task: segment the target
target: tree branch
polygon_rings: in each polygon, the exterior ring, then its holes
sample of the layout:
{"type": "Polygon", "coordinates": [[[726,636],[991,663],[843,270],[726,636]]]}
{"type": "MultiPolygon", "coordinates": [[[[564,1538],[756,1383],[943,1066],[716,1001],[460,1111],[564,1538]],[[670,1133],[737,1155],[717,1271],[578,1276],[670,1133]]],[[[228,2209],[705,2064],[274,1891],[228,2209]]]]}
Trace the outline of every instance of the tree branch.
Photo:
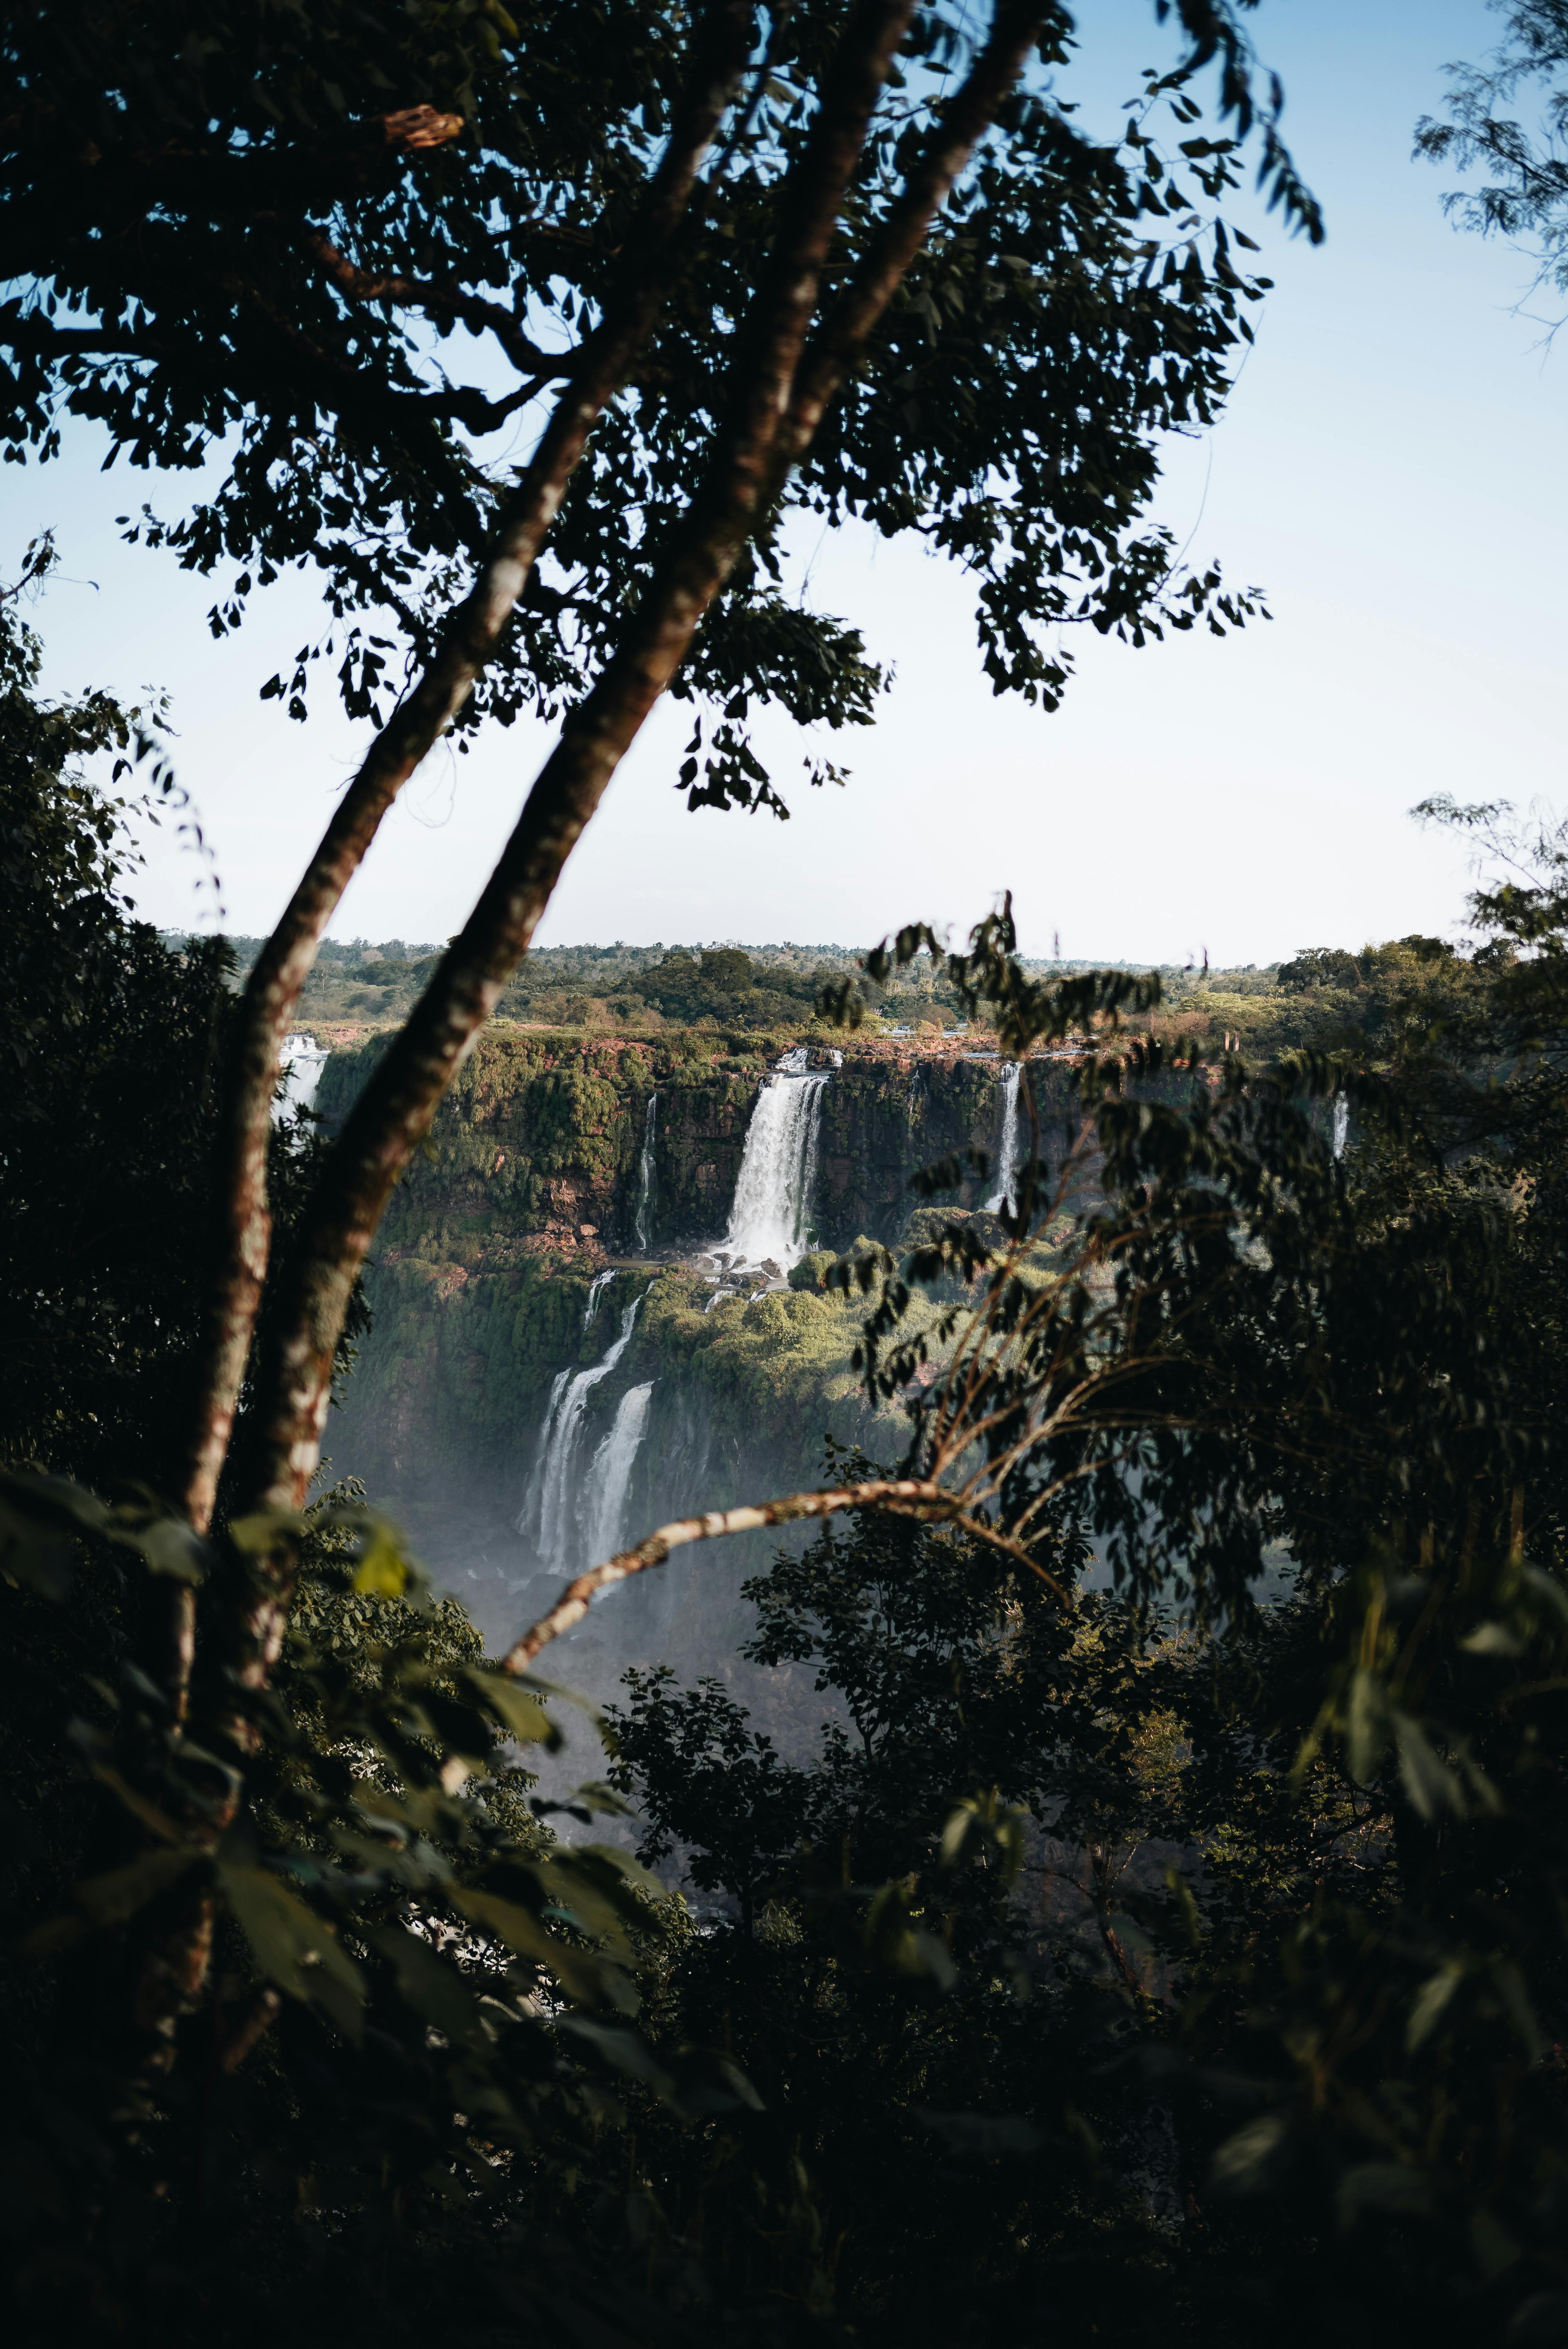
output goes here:
{"type": "Polygon", "coordinates": [[[882,1479],[857,1485],[789,1495],[767,1502],[666,1523],[639,1545],[584,1572],[567,1586],[554,1606],[516,1641],[501,1661],[501,1669],[514,1675],[523,1673],[544,1647],[587,1616],[593,1598],[600,1591],[664,1563],[675,1549],[700,1541],[855,1510],[896,1507],[908,1514],[954,1516],[958,1506],[953,1495],[938,1485],[922,1479],[882,1479]]]}
{"type": "Polygon", "coordinates": [[[306,229],[295,239],[302,250],[314,258],[346,299],[419,309],[436,319],[459,320],[476,333],[492,333],[521,374],[550,379],[571,375],[583,352],[581,345],[564,353],[549,353],[523,334],[512,311],[449,282],[424,281],[396,274],[372,274],[356,267],[322,232],[306,229]]]}
{"type": "Polygon", "coordinates": [[[823,324],[802,361],[778,448],[778,486],[811,443],[822,417],[925,243],[935,216],[1026,65],[1048,11],[1035,0],[998,0],[990,37],[942,115],[919,163],[911,173],[850,285],[823,324]]]}
{"type": "MultiPolygon", "coordinates": [[[[438,419],[453,415],[472,431],[490,430],[513,410],[516,399],[493,401],[478,390],[459,387],[438,393],[393,389],[326,349],[281,316],[255,289],[238,278],[225,278],[221,287],[239,314],[230,326],[237,341],[248,340],[276,388],[269,398],[256,384],[248,397],[259,412],[297,414],[305,401],[321,406],[343,425],[388,429],[405,442],[405,454],[433,471],[451,472],[460,452],[440,438],[438,419]]],[[[0,342],[43,357],[119,359],[176,370],[211,387],[224,403],[224,423],[233,422],[240,410],[232,397],[232,368],[175,336],[100,323],[89,327],[59,327],[41,313],[12,302],[0,305],[0,342]]]]}
{"type": "Polygon", "coordinates": [[[282,2012],[282,2000],[277,1992],[269,1986],[258,1992],[243,2017],[220,2049],[218,2059],[221,2069],[228,2075],[238,2070],[282,2012]]]}

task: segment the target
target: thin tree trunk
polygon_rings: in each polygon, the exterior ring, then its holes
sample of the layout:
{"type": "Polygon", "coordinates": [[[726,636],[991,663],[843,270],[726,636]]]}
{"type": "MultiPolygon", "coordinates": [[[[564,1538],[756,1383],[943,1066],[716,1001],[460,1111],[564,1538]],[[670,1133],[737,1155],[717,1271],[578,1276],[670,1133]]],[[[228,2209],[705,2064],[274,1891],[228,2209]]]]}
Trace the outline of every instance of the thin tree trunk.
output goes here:
{"type": "MultiPolygon", "coordinates": [[[[536,782],[515,833],[476,910],[351,1119],[336,1175],[336,1214],[302,1288],[300,1315],[281,1366],[292,1393],[274,1396],[263,1495],[270,1506],[297,1507],[315,1467],[330,1387],[330,1360],[349,1294],[390,1188],[532,935],[565,862],[623,756],[684,657],[698,624],[789,468],[807,450],[825,410],[922,246],[937,210],[1016,79],[1038,35],[1042,11],[1034,6],[1002,6],[989,41],[951,104],[851,288],[799,361],[789,359],[784,418],[777,422],[783,369],[778,358],[758,367],[728,458],[728,473],[663,578],[656,580],[631,638],[615,655],[536,782]]],[[[783,277],[775,344],[795,341],[801,294],[792,276],[815,275],[864,135],[875,91],[854,93],[858,122],[824,140],[823,181],[803,221],[808,245],[783,277]]],[[[908,10],[882,8],[884,52],[868,59],[880,85],[908,10]]]]}

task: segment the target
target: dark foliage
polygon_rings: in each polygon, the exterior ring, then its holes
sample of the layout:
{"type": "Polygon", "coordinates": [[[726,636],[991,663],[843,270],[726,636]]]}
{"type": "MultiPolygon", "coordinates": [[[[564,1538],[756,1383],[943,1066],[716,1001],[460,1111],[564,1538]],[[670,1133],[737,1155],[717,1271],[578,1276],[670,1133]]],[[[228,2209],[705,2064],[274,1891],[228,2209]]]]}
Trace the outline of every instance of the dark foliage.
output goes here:
{"type": "MultiPolygon", "coordinates": [[[[193,471],[222,443],[222,481],[181,513],[128,515],[125,529],[219,582],[211,624],[221,636],[284,567],[320,570],[335,626],[263,688],[303,716],[314,663],[329,659],[351,715],[381,714],[465,585],[543,389],[567,380],[603,315],[624,233],[682,86],[695,11],[623,0],[594,7],[341,5],[278,11],[225,0],[169,0],[128,13],[81,4],[10,11],[0,47],[0,221],[15,290],[0,307],[9,457],[55,453],[65,419],[91,420],[134,468],[193,471]]],[[[803,726],[864,724],[886,679],[857,626],[786,593],[779,554],[790,510],[920,537],[960,560],[975,585],[979,645],[994,686],[1054,707],[1072,666],[1056,624],[1083,623],[1137,640],[1201,620],[1222,633],[1258,608],[1209,569],[1183,576],[1168,531],[1148,523],[1161,434],[1212,421],[1264,281],[1247,278],[1217,210],[1238,178],[1238,139],[1260,129],[1270,191],[1294,223],[1321,229],[1274,130],[1277,105],[1225,0],[1181,0],[1186,57],[1148,89],[1119,147],[1086,136],[1057,87],[1074,41],[1064,10],[1042,10],[1038,64],[962,188],[775,517],[708,616],[676,692],[702,705],[679,780],[693,804],[783,805],[746,729],[752,701],[776,701],[803,726]],[[1203,136],[1195,78],[1218,59],[1222,123],[1203,136]],[[1152,114],[1174,109],[1175,151],[1155,143],[1152,114]]],[[[837,0],[759,10],[745,104],[704,181],[674,298],[625,394],[606,416],[505,644],[459,722],[558,711],[600,666],[699,478],[736,326],[772,235],[783,179],[810,128],[812,87],[850,12],[837,0]]],[[[845,218],[837,277],[863,253],[975,34],[962,10],[919,11],[903,57],[900,109],[869,150],[845,218]]],[[[812,783],[840,773],[813,754],[812,783]]]]}
{"type": "MultiPolygon", "coordinates": [[[[163,750],[159,711],[122,708],[102,693],[54,704],[36,695],[41,648],[13,593],[0,605],[0,978],[5,1001],[7,1079],[0,1092],[0,1459],[40,1461],[100,1486],[136,1477],[167,1492],[176,1475],[210,1243],[216,1076],[232,1007],[230,951],[220,938],[193,938],[176,953],[127,904],[138,823],[181,818],[181,798],[163,750]],[[132,799],[113,792],[140,768],[148,788],[132,799]],[[87,761],[110,763],[108,792],[92,781],[87,761]]],[[[292,1120],[275,1137],[273,1195],[286,1232],[318,1158],[308,1120],[292,1120]]]]}
{"type": "Polygon", "coordinates": [[[117,782],[141,755],[160,765],[151,717],[94,694],[63,705],[40,702],[35,692],[40,648],[12,599],[0,608],[0,964],[6,1010],[6,1080],[0,1099],[0,1439],[11,1459],[34,1457],[97,1481],[133,1473],[166,1475],[181,1404],[182,1359],[193,1332],[206,1215],[204,1148],[210,1129],[211,1070],[222,1014],[225,950],[214,940],[173,956],[150,926],[129,919],[120,891],[129,864],[129,802],[103,795],[83,778],[83,760],[110,752],[117,782]]]}
{"type": "Polygon", "coordinates": [[[1562,0],[1500,0],[1505,37],[1482,63],[1452,65],[1446,119],[1423,118],[1416,128],[1416,150],[1422,156],[1482,175],[1482,185],[1446,193],[1444,207],[1460,225],[1480,234],[1499,233],[1531,254],[1537,266],[1536,287],[1559,295],[1568,288],[1568,159],[1563,149],[1568,127],[1568,10],[1562,0]],[[1526,107],[1536,119],[1520,119],[1526,107]]]}
{"type": "MultiPolygon", "coordinates": [[[[33,653],[7,617],[0,786],[5,798],[4,956],[18,1009],[0,1155],[21,1224],[19,1340],[0,1388],[5,1997],[0,2167],[13,2337],[950,2339],[1131,2329],[1202,2346],[1553,2340],[1568,2330],[1568,1500],[1563,1268],[1567,894],[1562,834],[1518,835],[1499,808],[1445,810],[1504,865],[1471,905],[1479,945],[1299,957],[1290,982],[1342,1031],[1266,1069],[1200,1070],[1134,1026],[1159,1005],[1156,978],[1029,973],[1007,904],[954,952],[913,925],[822,998],[843,1016],[922,957],[1020,1063],[1029,1147],[991,1212],[943,1205],[980,1164],[932,1167],[903,1250],[834,1268],[868,1302],[861,1365],[870,1392],[910,1413],[903,1489],[752,1584],[748,1662],[814,1682],[827,1719],[807,1752],[717,1681],[634,1675],[611,1727],[613,1785],[578,1789],[575,1828],[632,1796],[653,1858],[687,1868],[707,1908],[694,1915],[618,1847],[557,1839],[519,1748],[553,1745],[552,1691],[488,1664],[459,1609],[432,1604],[391,1528],[343,1491],[301,1517],[250,1513],[200,1538],[157,1499],[171,1367],[190,1349],[190,1249],[205,1216],[208,1044],[228,1001],[217,951],[172,957],[119,902],[125,814],[88,792],[75,761],[139,746],[135,715],[97,699],[50,709],[35,698],[33,653]],[[180,1676],[152,1670],[170,1590],[200,1583],[258,1634],[266,1669],[239,1670],[220,1637],[180,1676]],[[1072,1044],[1075,1110],[1044,1120],[1031,1056],[1072,1044]]],[[[477,444],[560,378],[656,139],[685,20],[628,5],[527,14],[25,10],[8,21],[0,204],[27,285],[7,308],[16,449],[50,446],[56,406],[101,420],[139,462],[192,464],[218,434],[238,453],[215,498],[153,525],[184,558],[246,566],[219,626],[287,560],[323,564],[341,620],[391,606],[397,644],[350,636],[350,704],[368,708],[388,662],[424,645],[497,493],[477,444]],[[407,327],[489,336],[519,380],[457,385],[407,327]]],[[[1161,429],[1206,419],[1241,329],[1240,281],[1141,129],[1116,153],[1095,148],[1041,86],[1025,95],[790,492],[830,521],[919,530],[970,562],[996,682],[1050,701],[1064,674],[1040,636],[1055,617],[1132,636],[1242,614],[1207,576],[1172,590],[1168,548],[1140,533],[1161,429]]],[[[753,104],[716,173],[673,304],[630,396],[596,445],[505,660],[475,706],[566,698],[683,505],[736,300],[803,127],[798,83],[838,25],[835,7],[773,12],[753,104]]],[[[767,530],[680,688],[707,702],[684,782],[697,802],[771,790],[743,738],[749,696],[854,721],[877,680],[843,626],[779,595],[767,530]]],[[[855,243],[961,37],[922,18],[905,62],[910,123],[868,151],[846,242],[855,243]]],[[[742,1027],[759,987],[747,957],[668,958],[668,997],[742,1027]]],[[[1250,127],[1249,58],[1229,12],[1187,0],[1194,66],[1218,59],[1223,112],[1250,127]]],[[[1179,169],[1216,202],[1234,175],[1228,144],[1192,138],[1179,169]]],[[[1310,218],[1264,121],[1274,191],[1310,218]]]]}
{"type": "Polygon", "coordinates": [[[816,976],[755,964],[741,948],[707,948],[696,957],[677,947],[632,980],[627,991],[651,1003],[665,1017],[686,1025],[707,1020],[730,1028],[770,1030],[810,1018],[820,985],[816,976]]]}

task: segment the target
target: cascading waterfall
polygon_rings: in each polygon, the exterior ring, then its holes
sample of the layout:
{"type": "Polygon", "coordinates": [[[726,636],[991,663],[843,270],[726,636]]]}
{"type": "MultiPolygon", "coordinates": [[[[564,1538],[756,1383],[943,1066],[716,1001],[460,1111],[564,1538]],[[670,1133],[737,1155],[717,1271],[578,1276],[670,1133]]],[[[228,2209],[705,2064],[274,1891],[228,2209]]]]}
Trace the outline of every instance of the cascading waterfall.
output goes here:
{"type": "Polygon", "coordinates": [[[585,1306],[583,1328],[585,1334],[591,1329],[596,1315],[601,1296],[616,1277],[615,1268],[612,1268],[596,1274],[591,1283],[585,1306]]]}
{"type": "Polygon", "coordinates": [[[786,1054],[763,1083],[748,1126],[724,1249],[730,1259],[752,1265],[773,1261],[785,1272],[806,1253],[810,1205],[815,1184],[822,1094],[829,1081],[827,1072],[808,1072],[805,1047],[786,1054]]]}
{"type": "Polygon", "coordinates": [[[655,1150],[656,1112],[658,1095],[655,1092],[650,1095],[646,1105],[639,1174],[638,1198],[634,1221],[634,1240],[639,1253],[646,1255],[649,1246],[649,1235],[656,1174],[655,1150]]]}
{"type": "Polygon", "coordinates": [[[996,1188],[985,1204],[991,1212],[1011,1212],[1016,1204],[1015,1195],[1021,1155],[1019,1111],[1022,1073],[1021,1062],[1007,1062],[1002,1068],[1001,1119],[996,1188]]]}
{"type": "Polygon", "coordinates": [[[597,1363],[587,1369],[557,1375],[540,1440],[537,1462],[518,1525],[519,1533],[531,1537],[541,1561],[553,1568],[568,1571],[574,1562],[583,1496],[575,1469],[589,1398],[596,1387],[614,1371],[630,1343],[643,1297],[640,1293],[624,1309],[618,1334],[597,1363]]]}
{"type": "Polygon", "coordinates": [[[1347,1143],[1349,1124],[1349,1104],[1346,1093],[1340,1092],[1335,1096],[1333,1106],[1332,1154],[1336,1161],[1342,1159],[1347,1143]]]}
{"type": "Polygon", "coordinates": [[[612,1425],[593,1454],[587,1482],[586,1562],[595,1564],[615,1554],[624,1539],[627,1501],[633,1467],[645,1433],[654,1381],[630,1388],[621,1398],[612,1425]]]}
{"type": "Polygon", "coordinates": [[[282,1059],[284,1084],[273,1110],[273,1123],[281,1123],[301,1108],[312,1108],[328,1052],[309,1034],[292,1034],[285,1040],[282,1059]]]}

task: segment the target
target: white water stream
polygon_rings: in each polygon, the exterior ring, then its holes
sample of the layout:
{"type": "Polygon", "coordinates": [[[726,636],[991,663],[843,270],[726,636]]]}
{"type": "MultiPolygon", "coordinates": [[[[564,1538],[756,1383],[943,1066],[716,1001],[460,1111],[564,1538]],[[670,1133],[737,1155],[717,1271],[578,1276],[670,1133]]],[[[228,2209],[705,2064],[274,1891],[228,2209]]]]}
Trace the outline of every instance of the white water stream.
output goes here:
{"type": "Polygon", "coordinates": [[[297,1033],[285,1038],[282,1058],[284,1082],[282,1093],[274,1102],[273,1113],[274,1123],[281,1123],[300,1108],[312,1108],[328,1052],[312,1035],[297,1033]]]}
{"type": "Polygon", "coordinates": [[[583,1328],[585,1334],[591,1329],[598,1309],[599,1299],[604,1289],[616,1277],[615,1268],[609,1268],[595,1275],[590,1286],[585,1306],[583,1328]]]}
{"type": "Polygon", "coordinates": [[[1019,1111],[1022,1068],[1016,1061],[1003,1064],[1000,1113],[1000,1130],[996,1187],[985,1204],[990,1212],[1011,1212],[1016,1205],[1016,1193],[1021,1155],[1019,1111]]]}
{"type": "MultiPolygon", "coordinates": [[[[570,1571],[575,1563],[584,1519],[596,1506],[594,1495],[585,1488],[576,1470],[587,1405],[593,1390],[614,1371],[630,1343],[643,1297],[640,1293],[624,1310],[618,1334],[597,1363],[587,1369],[560,1373],[555,1381],[540,1440],[538,1457],[518,1524],[518,1532],[532,1538],[540,1561],[552,1570],[570,1571]]],[[[596,1288],[614,1276],[600,1276],[596,1288]]]]}
{"type": "Polygon", "coordinates": [[[654,1381],[630,1388],[621,1398],[612,1425],[593,1454],[588,1479],[586,1562],[597,1563],[616,1554],[624,1539],[627,1500],[633,1466],[645,1433],[654,1381]]]}
{"type": "Polygon", "coordinates": [[[827,1072],[809,1072],[804,1047],[786,1054],[764,1080],[748,1130],[724,1249],[730,1261],[757,1266],[771,1262],[785,1273],[806,1254],[817,1164],[822,1092],[829,1081],[827,1072]]]}
{"type": "Polygon", "coordinates": [[[639,1188],[634,1221],[634,1241],[639,1253],[645,1255],[649,1246],[650,1221],[655,1185],[655,1148],[658,1094],[651,1093],[646,1105],[643,1143],[639,1170],[639,1188]]]}

